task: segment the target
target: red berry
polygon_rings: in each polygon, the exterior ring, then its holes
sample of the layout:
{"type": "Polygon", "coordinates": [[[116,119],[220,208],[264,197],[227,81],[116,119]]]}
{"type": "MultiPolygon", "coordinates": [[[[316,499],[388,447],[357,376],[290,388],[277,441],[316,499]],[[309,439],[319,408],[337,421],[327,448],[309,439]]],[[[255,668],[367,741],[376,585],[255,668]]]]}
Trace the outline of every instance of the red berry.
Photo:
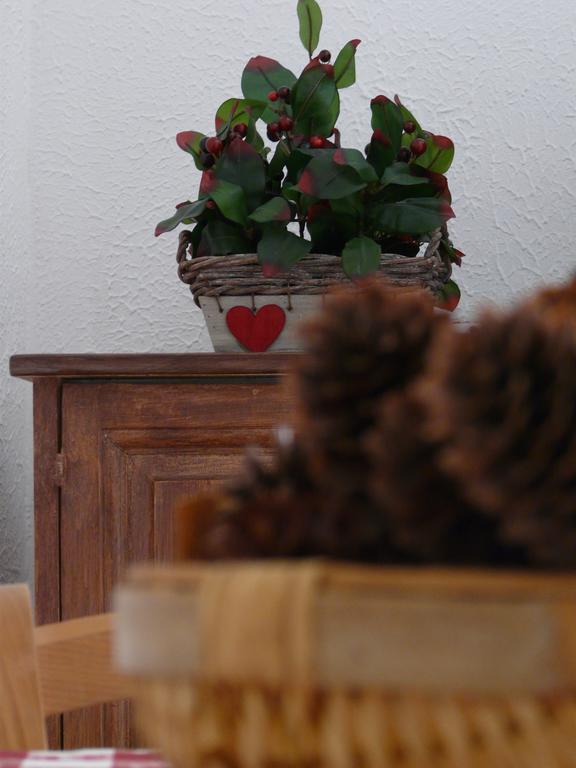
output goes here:
{"type": "Polygon", "coordinates": [[[417,138],[412,141],[410,145],[411,152],[417,157],[421,156],[425,153],[427,148],[427,144],[425,140],[420,138],[417,138]]]}
{"type": "Polygon", "coordinates": [[[290,98],[291,93],[290,88],[289,88],[285,86],[280,88],[279,88],[277,92],[279,98],[283,100],[288,102],[290,98]]]}
{"type": "Polygon", "coordinates": [[[291,130],[293,126],[293,120],[289,117],[284,115],[279,118],[278,124],[281,131],[285,132],[291,130]]]}
{"type": "Polygon", "coordinates": [[[268,93],[268,100],[274,102],[278,100],[279,95],[277,91],[272,91],[268,93]]]}
{"type": "Polygon", "coordinates": [[[331,52],[328,50],[325,49],[321,50],[318,56],[320,62],[324,63],[328,63],[330,61],[331,57],[331,52]]]}
{"type": "Polygon", "coordinates": [[[245,137],[247,133],[247,128],[246,124],[240,123],[235,126],[234,125],[233,131],[241,137],[245,137]]]}
{"type": "Polygon", "coordinates": [[[415,123],[413,121],[409,120],[404,123],[404,124],[403,128],[406,134],[413,134],[416,129],[415,123]]]}
{"type": "Polygon", "coordinates": [[[222,140],[217,137],[211,137],[206,140],[205,147],[206,152],[214,155],[218,155],[222,151],[223,145],[222,140]]]}
{"type": "Polygon", "coordinates": [[[216,204],[213,200],[209,199],[206,203],[206,208],[208,209],[212,209],[212,210],[216,208],[216,204]]]}
{"type": "Polygon", "coordinates": [[[398,152],[397,156],[397,160],[400,162],[404,162],[406,163],[410,161],[411,155],[410,149],[406,147],[402,147],[398,152]]]}
{"type": "Polygon", "coordinates": [[[318,136],[312,136],[309,141],[311,149],[312,148],[323,148],[325,145],[325,141],[322,137],[318,136]]]}
{"type": "Polygon", "coordinates": [[[278,123],[270,123],[267,127],[267,136],[271,141],[276,142],[280,140],[279,125],[278,123]]]}

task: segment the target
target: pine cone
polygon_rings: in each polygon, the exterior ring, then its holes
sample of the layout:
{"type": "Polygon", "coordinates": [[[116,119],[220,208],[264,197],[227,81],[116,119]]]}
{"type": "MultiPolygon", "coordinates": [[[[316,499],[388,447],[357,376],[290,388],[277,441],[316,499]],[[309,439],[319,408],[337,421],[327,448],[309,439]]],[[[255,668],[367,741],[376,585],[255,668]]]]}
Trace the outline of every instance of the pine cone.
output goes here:
{"type": "Polygon", "coordinates": [[[402,393],[386,398],[383,403],[376,428],[367,438],[367,447],[372,457],[373,469],[371,488],[376,503],[380,505],[387,521],[389,538],[402,554],[403,561],[410,561],[459,564],[521,563],[521,555],[509,547],[503,547],[498,541],[496,524],[467,501],[458,483],[444,471],[439,462],[443,444],[432,438],[426,431],[427,408],[417,385],[402,393]]]}
{"type": "Polygon", "coordinates": [[[318,505],[317,493],[309,476],[307,462],[297,441],[284,433],[277,443],[272,461],[256,450],[250,450],[246,454],[243,470],[225,489],[224,498],[211,518],[210,525],[204,527],[202,539],[199,547],[202,557],[210,559],[292,557],[314,555],[314,521],[318,505]]]}
{"type": "Polygon", "coordinates": [[[332,556],[372,561],[394,560],[396,555],[387,538],[385,521],[369,489],[370,459],[364,444],[364,437],[374,426],[382,398],[403,388],[422,372],[431,340],[439,327],[444,325],[444,318],[436,314],[429,298],[421,293],[404,293],[378,282],[371,282],[360,287],[344,290],[330,297],[321,313],[306,324],[303,330],[305,353],[297,373],[296,385],[299,405],[298,421],[299,427],[323,501],[319,525],[321,547],[332,556]]]}
{"type": "Polygon", "coordinates": [[[576,554],[576,337],[568,330],[554,330],[524,306],[505,315],[484,315],[477,326],[465,334],[454,334],[432,357],[426,400],[434,436],[444,444],[442,463],[446,470],[462,483],[473,503],[496,517],[500,533],[505,541],[522,546],[529,562],[555,567],[574,566],[576,554]]]}

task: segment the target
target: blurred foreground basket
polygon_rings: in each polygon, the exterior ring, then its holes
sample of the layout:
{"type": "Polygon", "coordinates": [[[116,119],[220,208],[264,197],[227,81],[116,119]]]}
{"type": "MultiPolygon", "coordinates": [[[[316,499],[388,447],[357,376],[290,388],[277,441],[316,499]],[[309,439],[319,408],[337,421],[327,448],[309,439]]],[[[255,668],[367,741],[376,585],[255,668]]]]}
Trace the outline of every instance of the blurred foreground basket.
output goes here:
{"type": "Polygon", "coordinates": [[[481,572],[368,569],[313,563],[273,563],[138,568],[118,592],[117,661],[136,680],[138,728],[148,744],[161,749],[177,768],[213,766],[263,767],[274,766],[445,768],[519,767],[548,768],[576,766],[576,577],[481,572]]]}

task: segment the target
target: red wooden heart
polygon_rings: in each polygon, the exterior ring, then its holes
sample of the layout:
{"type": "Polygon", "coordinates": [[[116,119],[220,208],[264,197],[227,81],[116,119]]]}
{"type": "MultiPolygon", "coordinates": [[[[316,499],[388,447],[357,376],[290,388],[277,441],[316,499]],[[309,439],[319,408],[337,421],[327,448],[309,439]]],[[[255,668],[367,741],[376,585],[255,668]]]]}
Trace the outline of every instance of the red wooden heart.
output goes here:
{"type": "Polygon", "coordinates": [[[232,307],[226,314],[226,322],[229,330],[242,346],[253,352],[262,352],[268,349],[279,336],[285,326],[286,318],[284,310],[279,305],[269,304],[260,307],[255,314],[250,308],[243,306],[232,307]]]}

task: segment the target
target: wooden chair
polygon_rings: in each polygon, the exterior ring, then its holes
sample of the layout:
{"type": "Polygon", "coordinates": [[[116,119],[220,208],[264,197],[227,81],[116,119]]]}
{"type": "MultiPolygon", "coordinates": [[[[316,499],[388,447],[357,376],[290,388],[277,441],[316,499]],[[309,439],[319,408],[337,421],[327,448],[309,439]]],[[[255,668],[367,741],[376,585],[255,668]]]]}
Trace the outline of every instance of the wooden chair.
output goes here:
{"type": "Polygon", "coordinates": [[[127,681],[112,670],[111,654],[112,614],[93,616],[34,628],[28,588],[24,585],[0,586],[0,750],[22,750],[47,749],[44,717],[88,706],[128,698],[129,688],[127,681]]]}

